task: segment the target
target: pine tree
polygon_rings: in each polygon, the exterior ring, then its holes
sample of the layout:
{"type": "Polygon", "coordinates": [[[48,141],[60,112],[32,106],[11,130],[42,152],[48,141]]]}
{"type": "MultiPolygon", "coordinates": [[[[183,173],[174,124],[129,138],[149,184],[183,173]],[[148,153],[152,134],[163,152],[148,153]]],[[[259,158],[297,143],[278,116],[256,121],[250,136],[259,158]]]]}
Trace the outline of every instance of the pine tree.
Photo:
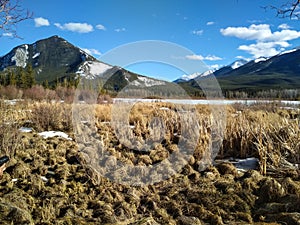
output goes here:
{"type": "Polygon", "coordinates": [[[34,85],[36,84],[35,78],[34,76],[34,72],[31,64],[28,64],[26,67],[26,73],[25,84],[25,88],[30,88],[34,85]]]}
{"type": "Polygon", "coordinates": [[[5,85],[6,81],[6,75],[4,74],[0,74],[0,85],[3,86],[5,85]]]}
{"type": "Polygon", "coordinates": [[[12,85],[16,85],[16,78],[15,73],[13,69],[7,69],[5,73],[1,73],[0,76],[0,85],[5,86],[12,85]]]}
{"type": "Polygon", "coordinates": [[[48,80],[46,80],[42,82],[42,86],[46,89],[49,89],[49,84],[48,80]]]}
{"type": "Polygon", "coordinates": [[[26,74],[23,68],[22,67],[18,67],[17,71],[16,80],[16,86],[19,88],[26,88],[26,74]]]}

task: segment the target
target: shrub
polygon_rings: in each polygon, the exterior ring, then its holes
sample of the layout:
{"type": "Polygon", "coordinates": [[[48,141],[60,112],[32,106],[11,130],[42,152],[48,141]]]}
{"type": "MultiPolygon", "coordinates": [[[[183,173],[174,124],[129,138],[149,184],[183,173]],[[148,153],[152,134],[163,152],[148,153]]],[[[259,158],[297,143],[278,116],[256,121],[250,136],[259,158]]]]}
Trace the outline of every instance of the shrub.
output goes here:
{"type": "Polygon", "coordinates": [[[35,100],[36,100],[40,101],[44,99],[46,95],[46,91],[45,90],[42,86],[36,85],[29,89],[24,90],[24,98],[35,100]]]}
{"type": "Polygon", "coordinates": [[[70,131],[72,128],[72,121],[71,110],[70,105],[65,104],[57,103],[42,102],[42,103],[35,104],[32,110],[31,119],[35,127],[38,131],[56,130],[65,131],[70,131]]]}
{"type": "Polygon", "coordinates": [[[60,86],[56,88],[55,91],[58,97],[62,100],[67,103],[72,103],[74,98],[75,89],[73,88],[68,88],[60,86]]]}
{"type": "Polygon", "coordinates": [[[23,94],[22,90],[19,89],[14,86],[13,86],[9,85],[11,86],[1,87],[0,88],[0,96],[8,99],[17,99],[22,98],[23,94]]]}
{"type": "Polygon", "coordinates": [[[3,100],[0,100],[0,152],[1,156],[4,154],[9,156],[10,158],[13,157],[17,149],[21,147],[21,137],[19,132],[18,131],[18,124],[15,122],[16,120],[15,116],[13,112],[16,111],[16,106],[6,104],[3,100]]]}

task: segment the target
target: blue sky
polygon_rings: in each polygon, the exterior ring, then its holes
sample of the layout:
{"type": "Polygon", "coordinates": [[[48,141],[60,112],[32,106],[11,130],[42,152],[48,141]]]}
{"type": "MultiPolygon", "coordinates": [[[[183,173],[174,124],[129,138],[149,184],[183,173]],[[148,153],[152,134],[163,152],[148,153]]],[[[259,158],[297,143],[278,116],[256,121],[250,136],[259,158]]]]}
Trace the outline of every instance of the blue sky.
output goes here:
{"type": "MultiPolygon", "coordinates": [[[[41,39],[54,35],[58,35],[75,45],[89,52],[97,58],[109,51],[121,45],[138,41],[149,40],[160,40],[175,43],[191,50],[193,54],[187,55],[186,60],[197,60],[202,61],[210,68],[219,68],[241,58],[252,59],[262,56],[270,57],[280,52],[300,46],[300,21],[276,17],[276,12],[272,10],[266,10],[261,7],[271,5],[279,6],[287,2],[283,0],[179,0],[89,0],[85,1],[49,0],[25,0],[20,2],[23,7],[28,9],[34,13],[33,19],[18,24],[17,33],[24,39],[12,39],[9,33],[2,33],[0,40],[0,55],[6,54],[14,47],[21,44],[29,44],[41,39]]],[[[143,63],[127,67],[135,72],[167,80],[173,80],[183,75],[183,71],[164,65],[152,63],[143,63]]]]}

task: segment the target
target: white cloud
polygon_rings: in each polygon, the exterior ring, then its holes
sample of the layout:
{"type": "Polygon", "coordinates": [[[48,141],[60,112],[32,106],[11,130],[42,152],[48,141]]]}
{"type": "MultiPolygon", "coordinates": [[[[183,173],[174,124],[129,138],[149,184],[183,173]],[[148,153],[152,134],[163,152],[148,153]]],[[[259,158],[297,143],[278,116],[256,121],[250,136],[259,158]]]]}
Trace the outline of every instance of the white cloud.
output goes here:
{"type": "Polygon", "coordinates": [[[277,27],[280,29],[287,30],[292,28],[287,24],[282,24],[277,27]]]}
{"type": "Polygon", "coordinates": [[[127,30],[124,28],[118,28],[114,30],[117,32],[125,32],[127,30]]]}
{"type": "Polygon", "coordinates": [[[203,60],[212,61],[222,60],[222,58],[212,55],[209,55],[205,57],[201,55],[198,55],[195,54],[191,55],[186,55],[186,57],[184,58],[191,60],[201,60],[199,61],[203,60]]]}
{"type": "Polygon", "coordinates": [[[193,54],[195,55],[188,55],[187,54],[186,59],[193,60],[204,60],[204,57],[201,55],[197,55],[193,54]]]}
{"type": "Polygon", "coordinates": [[[193,29],[192,34],[200,36],[202,35],[204,31],[202,30],[194,30],[193,29]]]}
{"type": "Polygon", "coordinates": [[[237,49],[242,50],[248,52],[254,56],[256,58],[263,56],[266,57],[270,57],[275,55],[279,53],[287,47],[290,46],[287,42],[258,42],[258,43],[247,45],[242,45],[237,49]]]}
{"type": "Polygon", "coordinates": [[[100,30],[106,30],[106,27],[104,26],[105,25],[100,24],[96,25],[96,28],[100,30]]]}
{"type": "Polygon", "coordinates": [[[253,24],[249,27],[228,27],[224,29],[221,29],[220,32],[225,36],[233,36],[241,39],[252,40],[263,40],[271,36],[272,34],[270,29],[270,25],[266,24],[262,24],[258,25],[253,24]]]}
{"type": "Polygon", "coordinates": [[[211,55],[209,55],[205,57],[205,60],[212,61],[222,60],[223,59],[217,56],[211,55]]]}
{"type": "Polygon", "coordinates": [[[89,24],[85,23],[76,23],[70,22],[72,23],[66,23],[62,25],[59,23],[55,23],[54,25],[60,29],[65,30],[71,31],[73,32],[84,33],[88,33],[93,31],[93,26],[89,24]]]}
{"type": "Polygon", "coordinates": [[[50,25],[50,22],[48,21],[49,20],[41,17],[36,18],[34,19],[35,25],[35,27],[48,26],[50,25]]]}
{"type": "Polygon", "coordinates": [[[287,41],[299,38],[300,37],[300,33],[299,31],[286,29],[280,31],[272,32],[270,28],[270,25],[266,24],[263,24],[257,25],[254,24],[249,27],[230,27],[223,29],[219,31],[225,36],[233,36],[241,39],[252,40],[260,41],[264,42],[269,41],[287,41]]]}
{"type": "Polygon", "coordinates": [[[209,25],[214,25],[216,23],[212,21],[209,21],[209,23],[208,21],[206,25],[211,26],[209,25]]]}
{"type": "Polygon", "coordinates": [[[257,25],[253,24],[248,27],[228,27],[219,31],[225,36],[231,36],[250,41],[254,41],[257,43],[252,43],[249,45],[242,45],[237,49],[245,51],[249,53],[255,57],[266,56],[264,57],[269,57],[277,54],[282,51],[291,45],[287,42],[295,39],[300,38],[300,32],[298,31],[289,29],[290,27],[286,24],[281,24],[278,28],[282,30],[273,32],[270,28],[270,25],[266,24],[261,24],[257,25]]]}
{"type": "Polygon", "coordinates": [[[87,53],[87,54],[92,55],[98,55],[98,56],[102,54],[101,52],[96,49],[89,49],[83,48],[81,49],[87,53]]]}
{"type": "Polygon", "coordinates": [[[243,56],[237,56],[234,58],[238,59],[242,59],[247,61],[251,61],[252,59],[251,58],[247,58],[243,56]]]}

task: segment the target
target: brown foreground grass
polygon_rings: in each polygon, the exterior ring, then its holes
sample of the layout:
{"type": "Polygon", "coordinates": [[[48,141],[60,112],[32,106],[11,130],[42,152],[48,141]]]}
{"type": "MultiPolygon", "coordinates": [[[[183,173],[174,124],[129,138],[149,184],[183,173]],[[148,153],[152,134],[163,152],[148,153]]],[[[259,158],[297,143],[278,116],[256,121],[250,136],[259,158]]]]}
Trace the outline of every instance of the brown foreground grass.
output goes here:
{"type": "MultiPolygon", "coordinates": [[[[7,170],[0,181],[0,224],[179,224],[300,224],[300,181],[298,164],[300,164],[300,132],[298,112],[278,107],[227,107],[227,121],[221,148],[217,157],[219,159],[232,157],[236,158],[257,157],[260,163],[258,170],[239,171],[230,163],[211,164],[204,171],[200,163],[206,154],[212,143],[211,127],[213,123],[210,115],[211,109],[205,106],[197,106],[198,116],[197,121],[200,137],[188,164],[177,174],[163,181],[151,185],[136,187],[112,182],[106,178],[99,176],[93,168],[86,164],[87,160],[83,155],[84,151],[78,144],[80,136],[74,134],[72,123],[71,105],[59,103],[23,102],[12,105],[0,101],[0,145],[1,155],[5,154],[10,156],[7,170]],[[44,139],[37,133],[45,130],[59,130],[68,133],[74,140],[67,140],[59,137],[44,139]],[[17,130],[23,126],[32,127],[33,131],[29,133],[22,133],[17,130]]],[[[123,134],[121,129],[119,138],[114,134],[111,124],[111,115],[112,105],[107,104],[95,106],[95,129],[102,143],[109,152],[119,160],[131,165],[143,165],[150,166],[162,161],[175,151],[178,142],[181,122],[173,105],[164,103],[149,104],[139,103],[132,108],[128,119],[131,131],[137,137],[135,146],[142,145],[150,135],[157,134],[158,138],[147,154],[140,154],[128,147],[131,143],[120,142],[123,134]],[[155,130],[155,124],[150,125],[153,116],[161,118],[165,121],[166,131],[161,141],[161,133],[155,130]]]]}

